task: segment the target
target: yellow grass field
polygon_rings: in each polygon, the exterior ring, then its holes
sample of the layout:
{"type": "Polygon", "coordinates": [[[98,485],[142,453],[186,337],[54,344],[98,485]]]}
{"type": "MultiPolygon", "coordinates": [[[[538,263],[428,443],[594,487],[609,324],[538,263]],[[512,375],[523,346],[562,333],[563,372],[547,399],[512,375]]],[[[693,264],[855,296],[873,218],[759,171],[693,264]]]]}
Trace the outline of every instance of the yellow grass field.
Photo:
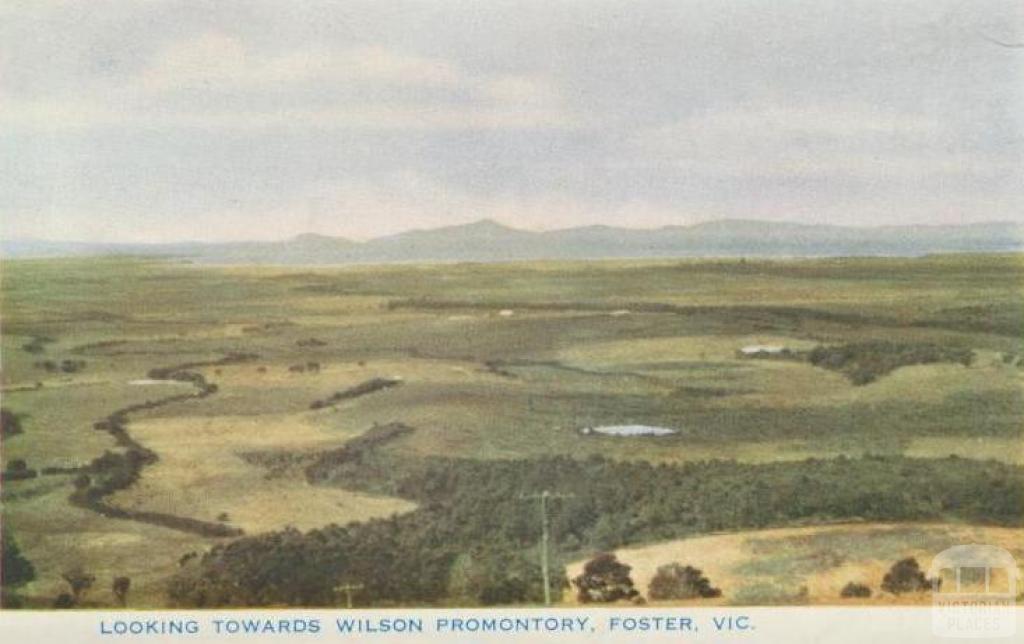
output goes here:
{"type": "Polygon", "coordinates": [[[137,485],[112,495],[112,504],[130,509],[161,512],[211,521],[221,520],[250,534],[291,527],[307,530],[333,523],[341,525],[412,510],[414,504],[398,499],[377,497],[347,490],[309,485],[299,470],[273,475],[267,469],[244,461],[241,453],[268,452],[284,448],[298,452],[336,447],[349,437],[326,432],[314,422],[315,413],[275,417],[225,416],[207,418],[181,417],[141,422],[133,426],[133,434],[161,454],[161,458],[137,485]]]}
{"type": "MultiPolygon", "coordinates": [[[[804,604],[833,605],[865,604],[869,605],[926,604],[933,601],[929,592],[894,595],[880,591],[882,579],[893,563],[902,558],[915,557],[925,573],[936,554],[949,547],[968,544],[987,544],[1005,548],[1014,555],[1020,565],[1024,565],[1024,529],[946,524],[910,524],[846,523],[832,525],[760,530],[702,536],[613,551],[620,561],[632,567],[631,576],[637,589],[646,597],[649,584],[659,566],[674,562],[700,568],[713,586],[722,589],[721,598],[651,603],[655,605],[804,604]],[[839,592],[849,581],[864,584],[872,588],[872,597],[867,599],[842,599],[839,592]]],[[[571,579],[582,572],[583,560],[567,565],[567,575],[571,579]]],[[[578,603],[573,592],[566,592],[565,605],[578,603]]]]}

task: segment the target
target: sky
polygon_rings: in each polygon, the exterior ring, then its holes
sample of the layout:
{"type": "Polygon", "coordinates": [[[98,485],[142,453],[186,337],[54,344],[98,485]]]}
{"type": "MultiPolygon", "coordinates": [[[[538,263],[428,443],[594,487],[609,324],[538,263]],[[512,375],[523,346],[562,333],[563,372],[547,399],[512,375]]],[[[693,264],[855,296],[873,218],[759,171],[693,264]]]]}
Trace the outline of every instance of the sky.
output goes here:
{"type": "Polygon", "coordinates": [[[855,225],[948,224],[1024,219],[1024,4],[1016,0],[922,0],[422,1],[216,0],[183,2],[6,0],[0,4],[0,234],[6,238],[122,242],[199,240],[280,239],[308,231],[357,239],[490,218],[519,228],[550,229],[593,224],[650,227],[735,218],[855,225]]]}

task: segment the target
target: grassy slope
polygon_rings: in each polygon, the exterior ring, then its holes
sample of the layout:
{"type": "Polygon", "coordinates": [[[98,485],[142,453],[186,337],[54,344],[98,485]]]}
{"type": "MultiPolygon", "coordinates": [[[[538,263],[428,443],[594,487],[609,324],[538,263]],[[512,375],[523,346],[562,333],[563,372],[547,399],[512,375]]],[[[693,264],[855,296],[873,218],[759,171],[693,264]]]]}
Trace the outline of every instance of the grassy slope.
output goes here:
{"type": "MultiPolygon", "coordinates": [[[[896,596],[879,591],[882,578],[895,561],[912,555],[916,559],[926,573],[934,556],[946,548],[971,543],[996,545],[1008,549],[1019,561],[1024,560],[1024,531],[1019,528],[977,527],[955,524],[923,524],[850,523],[832,525],[761,530],[719,534],[672,541],[616,551],[618,559],[632,567],[631,576],[638,590],[645,594],[658,566],[673,562],[698,567],[723,594],[721,599],[653,602],[657,604],[680,605],[803,603],[837,605],[928,604],[933,600],[930,593],[912,593],[896,596]],[[840,591],[849,581],[866,585],[874,591],[871,599],[840,599],[840,591]],[[807,587],[807,598],[796,599],[801,587],[807,587]]],[[[582,572],[583,561],[577,561],[567,566],[570,578],[582,572]]],[[[565,599],[568,605],[576,604],[576,598],[567,592],[565,599]]]]}

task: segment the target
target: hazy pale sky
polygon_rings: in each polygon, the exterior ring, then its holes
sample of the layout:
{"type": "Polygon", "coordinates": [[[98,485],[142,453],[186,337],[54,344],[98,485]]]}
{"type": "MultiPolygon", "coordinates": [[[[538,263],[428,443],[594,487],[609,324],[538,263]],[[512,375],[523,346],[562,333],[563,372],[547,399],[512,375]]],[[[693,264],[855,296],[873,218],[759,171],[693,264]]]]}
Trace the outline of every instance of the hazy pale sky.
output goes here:
{"type": "Polygon", "coordinates": [[[859,225],[1024,220],[1024,48],[1024,6],[1019,0],[927,0],[417,1],[218,0],[182,2],[6,0],[0,3],[0,228],[6,238],[124,241],[270,239],[311,232],[362,238],[489,217],[522,228],[555,228],[596,223],[647,227],[729,217],[859,225]]]}

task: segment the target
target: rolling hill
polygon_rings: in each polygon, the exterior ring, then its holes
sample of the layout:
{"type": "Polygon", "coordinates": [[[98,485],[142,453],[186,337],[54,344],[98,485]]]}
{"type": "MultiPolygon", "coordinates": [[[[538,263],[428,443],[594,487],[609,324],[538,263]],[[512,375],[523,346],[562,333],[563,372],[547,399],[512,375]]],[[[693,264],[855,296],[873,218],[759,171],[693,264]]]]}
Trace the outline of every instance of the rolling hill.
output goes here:
{"type": "Polygon", "coordinates": [[[646,229],[606,226],[589,226],[547,231],[518,230],[489,219],[472,223],[424,230],[413,230],[362,242],[316,234],[303,234],[283,241],[209,243],[99,244],[29,240],[5,240],[0,247],[5,258],[104,255],[132,255],[177,257],[203,263],[326,264],[411,262],[498,261],[545,259],[578,259],[680,257],[716,257],[910,256],[955,252],[1012,252],[1024,249],[1024,223],[998,222],[964,225],[853,227],[740,220],[720,220],[692,225],[646,229]]]}

